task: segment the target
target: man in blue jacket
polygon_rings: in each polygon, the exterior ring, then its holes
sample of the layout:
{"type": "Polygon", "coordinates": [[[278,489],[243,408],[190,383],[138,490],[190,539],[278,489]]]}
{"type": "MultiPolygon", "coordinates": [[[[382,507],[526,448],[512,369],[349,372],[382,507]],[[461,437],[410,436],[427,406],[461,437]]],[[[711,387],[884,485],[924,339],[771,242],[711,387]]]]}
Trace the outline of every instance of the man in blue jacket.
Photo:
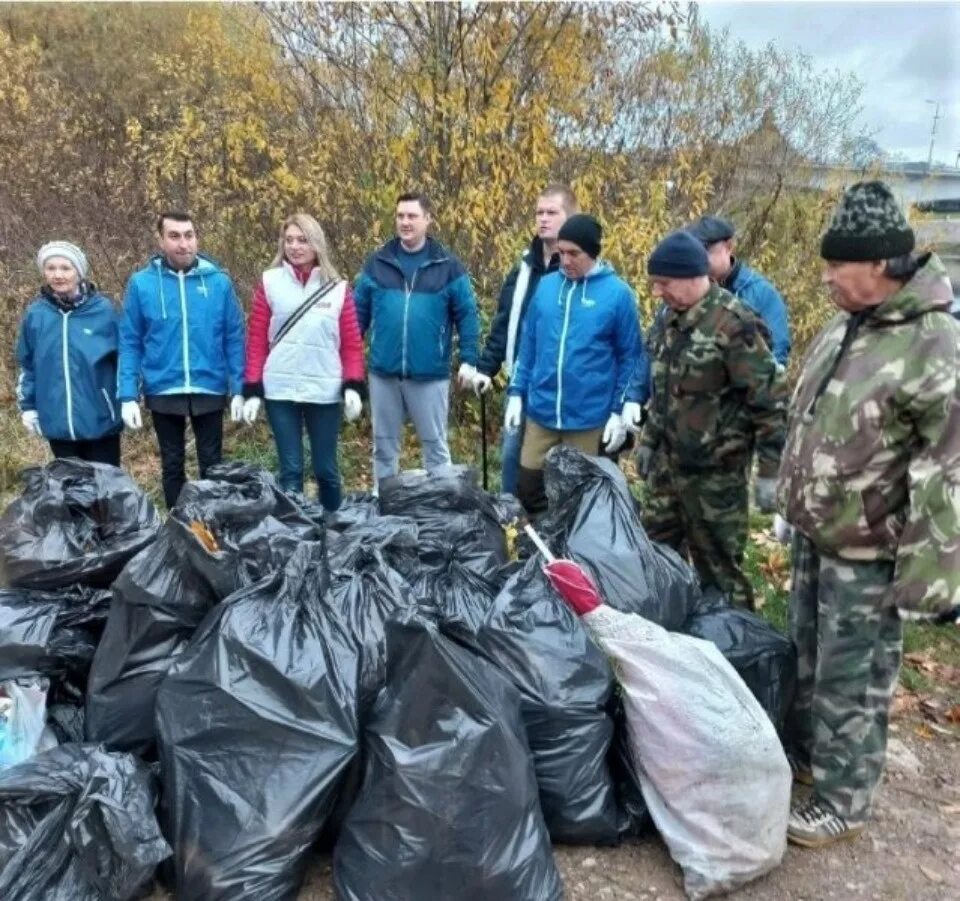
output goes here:
{"type": "Polygon", "coordinates": [[[132,430],[142,426],[138,400],[142,392],[152,417],[160,451],[164,497],[168,509],[175,505],[185,480],[185,426],[189,417],[195,438],[200,477],[222,459],[223,412],[229,395],[232,421],[240,421],[243,406],[244,320],[230,277],[214,261],[198,253],[198,238],[190,216],[180,212],[162,212],[157,221],[160,252],[130,278],[126,289],[120,335],[119,370],[119,396],[123,421],[132,430]]]}
{"type": "Polygon", "coordinates": [[[769,329],[772,339],[772,350],[774,358],[781,367],[787,366],[791,345],[791,337],[786,305],[778,291],[767,279],[735,257],[735,227],[729,220],[715,216],[704,216],[686,229],[704,244],[708,254],[710,278],[720,286],[736,296],[757,313],[769,329]]]}
{"type": "Polygon", "coordinates": [[[521,453],[518,496],[530,515],[541,512],[546,506],[543,481],[543,463],[548,450],[562,442],[594,456],[601,445],[608,454],[617,450],[626,440],[625,405],[638,409],[648,398],[649,378],[635,295],[608,263],[599,260],[602,237],[601,224],[591,216],[579,214],[568,218],[557,235],[561,269],[541,278],[525,319],[519,353],[508,391],[505,428],[518,428],[525,415],[526,423],[521,453]]]}
{"type": "MultiPolygon", "coordinates": [[[[502,365],[508,377],[512,373],[520,343],[524,320],[531,299],[542,277],[559,269],[558,233],[567,218],[578,211],[576,197],[567,185],[551,184],[545,188],[537,200],[535,216],[536,234],[516,265],[508,273],[501,288],[498,304],[474,379],[474,390],[479,394],[488,392],[502,365]]],[[[517,495],[520,454],[524,430],[522,421],[517,429],[503,429],[501,437],[501,487],[503,492],[517,495]]]]}
{"type": "Polygon", "coordinates": [[[460,365],[458,376],[461,386],[473,385],[478,357],[479,321],[472,285],[463,264],[428,232],[431,222],[431,205],[422,193],[405,193],[398,198],[395,216],[397,235],[369,256],[355,286],[354,296],[361,333],[370,336],[369,391],[374,437],[374,481],[397,474],[403,426],[408,416],[412,420],[422,448],[425,469],[432,471],[451,463],[447,439],[450,367],[454,329],[458,333],[460,365]]]}

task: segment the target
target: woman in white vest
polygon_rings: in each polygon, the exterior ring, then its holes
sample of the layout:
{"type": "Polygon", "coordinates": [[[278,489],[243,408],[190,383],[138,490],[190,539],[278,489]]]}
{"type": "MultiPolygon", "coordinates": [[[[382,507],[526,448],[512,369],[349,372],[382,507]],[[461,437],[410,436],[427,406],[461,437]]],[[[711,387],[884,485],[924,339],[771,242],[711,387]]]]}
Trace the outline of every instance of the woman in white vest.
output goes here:
{"type": "Polygon", "coordinates": [[[363,348],[352,293],[348,281],[341,279],[330,260],[325,235],[319,223],[311,216],[299,212],[287,218],[281,226],[278,253],[255,290],[249,315],[244,386],[243,420],[250,425],[257,419],[262,397],[278,451],[280,484],[287,492],[302,493],[304,484],[303,431],[305,425],[310,442],[312,463],[322,505],[328,512],[339,508],[342,493],[337,456],[342,401],[343,416],[350,422],[360,416],[364,391],[363,348]]]}

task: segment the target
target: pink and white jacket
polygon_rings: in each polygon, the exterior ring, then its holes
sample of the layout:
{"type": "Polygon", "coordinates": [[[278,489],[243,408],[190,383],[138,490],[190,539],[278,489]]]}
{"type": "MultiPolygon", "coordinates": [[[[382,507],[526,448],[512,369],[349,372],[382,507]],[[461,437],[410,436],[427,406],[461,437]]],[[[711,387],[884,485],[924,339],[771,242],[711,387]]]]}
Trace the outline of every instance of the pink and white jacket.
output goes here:
{"type": "Polygon", "coordinates": [[[244,382],[244,396],[306,403],[329,404],[339,402],[342,392],[348,388],[364,393],[364,370],[363,347],[351,288],[346,281],[339,282],[310,308],[278,344],[271,347],[275,337],[287,320],[309,296],[320,288],[324,280],[319,270],[300,271],[284,260],[281,265],[267,270],[255,290],[248,320],[244,382]]]}

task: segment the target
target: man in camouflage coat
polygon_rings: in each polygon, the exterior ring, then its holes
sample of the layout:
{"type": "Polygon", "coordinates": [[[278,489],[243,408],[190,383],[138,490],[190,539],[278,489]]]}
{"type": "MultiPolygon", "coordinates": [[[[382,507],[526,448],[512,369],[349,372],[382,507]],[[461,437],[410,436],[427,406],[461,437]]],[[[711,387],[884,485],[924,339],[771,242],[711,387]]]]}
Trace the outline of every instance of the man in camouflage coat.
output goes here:
{"type": "Polygon", "coordinates": [[[960,324],[949,315],[953,290],[936,255],[913,256],[914,236],[886,184],[870,182],[853,185],[845,194],[822,241],[823,279],[841,312],[810,345],[794,395],[778,487],[778,506],[794,530],[790,631],[798,652],[798,690],[787,724],[787,738],[796,777],[813,785],[813,794],[791,811],[788,836],[794,843],[816,848],[861,832],[884,767],[889,703],[897,681],[902,649],[901,618],[945,616],[960,600],[960,324]]]}
{"type": "Polygon", "coordinates": [[[657,317],[650,334],[653,395],[637,455],[640,474],[647,479],[649,492],[642,519],[651,538],[669,544],[692,561],[704,585],[715,585],[736,603],[753,607],[752,588],[741,567],[747,535],[749,467],[754,446],[758,458],[757,506],[772,513],[776,475],[785,433],[787,392],[783,372],[771,355],[767,333],[759,317],[744,303],[708,279],[708,255],[701,242],[687,232],[676,232],[663,240],[648,259],[653,295],[665,301],[667,312],[657,317]]]}

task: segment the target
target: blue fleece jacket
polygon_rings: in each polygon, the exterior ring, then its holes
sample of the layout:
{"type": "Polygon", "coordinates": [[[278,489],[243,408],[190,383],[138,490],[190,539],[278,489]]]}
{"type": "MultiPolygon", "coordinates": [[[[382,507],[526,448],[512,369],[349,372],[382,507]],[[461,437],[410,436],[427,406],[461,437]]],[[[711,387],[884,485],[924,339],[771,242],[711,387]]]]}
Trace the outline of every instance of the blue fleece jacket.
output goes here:
{"type": "Polygon", "coordinates": [[[63,309],[43,295],[33,300],[24,313],[17,344],[17,356],[20,369],[17,386],[17,399],[21,411],[36,410],[42,435],[47,439],[73,441],[94,440],[119,432],[122,426],[117,395],[118,314],[110,299],[91,291],[79,305],[70,310],[63,309]]]}
{"type": "Polygon", "coordinates": [[[758,314],[770,331],[772,342],[772,352],[775,359],[781,366],[786,366],[791,348],[791,337],[787,309],[782,297],[773,285],[759,273],[737,260],[730,274],[722,286],[742,300],[758,314]]]}
{"type": "Polygon", "coordinates": [[[398,257],[400,242],[396,237],[369,256],[355,285],[354,297],[361,333],[370,335],[369,369],[380,376],[397,376],[420,380],[449,379],[454,326],[458,334],[460,362],[476,365],[478,357],[479,321],[476,302],[470,280],[461,262],[434,239],[427,238],[427,258],[413,273],[408,283],[398,257]]]}
{"type": "Polygon", "coordinates": [[[508,392],[525,398],[525,415],[545,428],[561,431],[578,431],[602,427],[611,413],[620,411],[626,399],[644,403],[649,393],[649,378],[635,295],[608,263],[601,262],[584,278],[573,282],[557,271],[541,278],[525,317],[518,357],[508,392]]]}
{"type": "Polygon", "coordinates": [[[223,395],[242,393],[244,360],[244,325],[242,313],[230,277],[211,259],[199,255],[194,266],[185,272],[171,269],[157,254],[149,263],[130,278],[126,290],[120,336],[119,393],[121,401],[137,400],[141,392],[145,395],[200,393],[223,395]]]}

